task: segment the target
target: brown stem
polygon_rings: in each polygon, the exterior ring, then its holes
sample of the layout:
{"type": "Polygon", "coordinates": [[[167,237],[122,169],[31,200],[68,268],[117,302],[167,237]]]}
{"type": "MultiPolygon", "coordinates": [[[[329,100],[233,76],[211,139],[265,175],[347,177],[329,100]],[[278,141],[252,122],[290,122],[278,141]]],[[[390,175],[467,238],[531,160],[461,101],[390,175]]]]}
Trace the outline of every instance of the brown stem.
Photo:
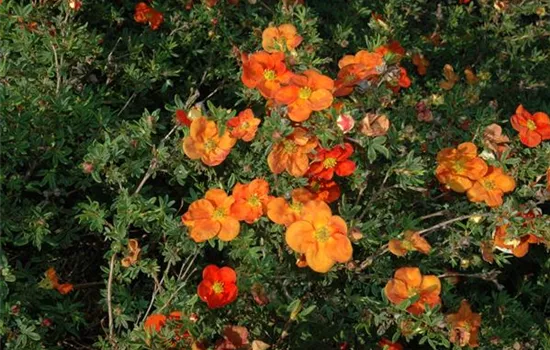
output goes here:
{"type": "Polygon", "coordinates": [[[480,279],[494,283],[498,290],[502,290],[504,287],[498,282],[497,278],[501,272],[497,270],[491,270],[491,271],[480,273],[475,273],[471,274],[454,272],[449,272],[436,276],[441,279],[446,278],[459,277],[472,278],[476,278],[480,279]]]}
{"type": "Polygon", "coordinates": [[[107,286],[107,301],[108,311],[109,333],[109,341],[113,344],[114,330],[113,316],[112,299],[112,286],[114,269],[114,265],[116,257],[116,254],[113,254],[110,261],[109,270],[109,274],[107,286]]]}
{"type": "MultiPolygon", "coordinates": [[[[425,235],[429,233],[445,227],[453,223],[471,218],[471,217],[478,216],[486,217],[492,215],[491,213],[484,213],[480,214],[473,214],[465,215],[455,218],[447,220],[435,225],[425,229],[416,232],[421,235],[425,235]]],[[[388,244],[385,244],[379,248],[379,250],[372,255],[363,260],[360,265],[356,269],[356,271],[361,271],[370,266],[375,259],[384,254],[388,252],[388,244]]]]}
{"type": "Polygon", "coordinates": [[[98,281],[96,282],[91,282],[76,284],[73,285],[73,289],[83,289],[91,287],[100,286],[104,285],[105,284],[104,281],[98,281]]]}

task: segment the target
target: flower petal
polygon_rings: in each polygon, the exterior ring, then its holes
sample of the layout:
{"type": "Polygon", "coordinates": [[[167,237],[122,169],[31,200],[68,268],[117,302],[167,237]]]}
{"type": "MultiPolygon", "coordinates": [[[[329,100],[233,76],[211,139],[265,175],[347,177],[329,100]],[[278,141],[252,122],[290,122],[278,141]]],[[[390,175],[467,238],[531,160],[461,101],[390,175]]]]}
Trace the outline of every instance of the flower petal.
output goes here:
{"type": "Polygon", "coordinates": [[[288,227],[285,234],[285,239],[286,243],[290,246],[290,248],[299,253],[306,253],[307,248],[310,244],[315,242],[314,235],[314,228],[311,223],[302,220],[295,222],[288,227]]]}

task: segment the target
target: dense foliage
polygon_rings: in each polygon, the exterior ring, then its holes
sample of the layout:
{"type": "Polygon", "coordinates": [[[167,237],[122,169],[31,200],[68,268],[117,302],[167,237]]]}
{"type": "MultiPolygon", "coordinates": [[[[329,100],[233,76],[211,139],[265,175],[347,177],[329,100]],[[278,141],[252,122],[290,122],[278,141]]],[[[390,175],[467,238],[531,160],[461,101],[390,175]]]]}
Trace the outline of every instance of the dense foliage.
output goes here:
{"type": "Polygon", "coordinates": [[[392,0],[378,1],[356,0],[173,0],[144,2],[125,0],[0,0],[0,210],[0,347],[8,349],[188,349],[434,349],[472,347],[487,349],[550,349],[550,208],[550,64],[550,6],[546,0],[392,0]]]}

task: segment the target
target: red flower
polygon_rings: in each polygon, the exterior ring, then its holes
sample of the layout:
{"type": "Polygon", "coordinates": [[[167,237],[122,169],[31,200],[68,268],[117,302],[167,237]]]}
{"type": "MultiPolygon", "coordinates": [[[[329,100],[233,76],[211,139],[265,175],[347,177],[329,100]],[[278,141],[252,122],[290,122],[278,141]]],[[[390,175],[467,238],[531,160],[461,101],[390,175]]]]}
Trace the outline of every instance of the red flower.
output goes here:
{"type": "Polygon", "coordinates": [[[144,327],[146,331],[150,333],[154,330],[156,332],[160,332],[160,331],[164,326],[166,324],[167,318],[165,315],[159,314],[150,314],[145,321],[144,327]]]}
{"type": "Polygon", "coordinates": [[[511,118],[512,127],[519,132],[521,142],[528,147],[537,147],[542,141],[550,139],[550,118],[546,113],[538,112],[532,115],[521,105],[516,108],[516,113],[511,118]]]}
{"type": "Polygon", "coordinates": [[[215,265],[208,265],[203,271],[203,279],[199,285],[197,291],[200,298],[205,302],[206,302],[209,308],[220,308],[232,302],[237,298],[238,290],[236,283],[236,274],[234,270],[228,267],[219,268],[215,265]]]}
{"type": "Polygon", "coordinates": [[[135,9],[134,18],[137,23],[143,24],[148,23],[152,30],[157,30],[162,23],[164,18],[162,13],[150,7],[144,2],[141,2],[136,5],[135,9]]]}
{"type": "Polygon", "coordinates": [[[335,201],[340,197],[341,191],[339,185],[335,181],[331,180],[323,180],[315,178],[310,178],[308,186],[304,188],[297,189],[296,196],[295,200],[301,202],[306,202],[310,200],[319,200],[323,201],[327,203],[331,203],[335,201]]]}
{"type": "Polygon", "coordinates": [[[398,343],[394,343],[389,340],[385,338],[382,338],[379,342],[378,344],[382,349],[387,350],[403,350],[403,346],[402,345],[398,343]]]}
{"type": "Polygon", "coordinates": [[[189,127],[191,124],[192,120],[188,118],[188,114],[183,110],[178,109],[175,113],[176,116],[176,120],[179,125],[184,125],[189,127]]]}
{"type": "Polygon", "coordinates": [[[411,81],[409,77],[408,76],[406,69],[402,67],[399,67],[400,71],[400,75],[399,80],[395,83],[389,86],[390,89],[395,93],[400,92],[398,91],[402,88],[406,88],[410,87],[411,83],[411,81]]]}
{"type": "Polygon", "coordinates": [[[325,180],[331,180],[335,173],[339,176],[350,176],[355,170],[356,166],[354,162],[348,159],[353,152],[352,144],[346,143],[343,145],[338,145],[330,150],[324,149],[322,148],[317,152],[315,160],[310,166],[306,175],[308,176],[325,180]]]}

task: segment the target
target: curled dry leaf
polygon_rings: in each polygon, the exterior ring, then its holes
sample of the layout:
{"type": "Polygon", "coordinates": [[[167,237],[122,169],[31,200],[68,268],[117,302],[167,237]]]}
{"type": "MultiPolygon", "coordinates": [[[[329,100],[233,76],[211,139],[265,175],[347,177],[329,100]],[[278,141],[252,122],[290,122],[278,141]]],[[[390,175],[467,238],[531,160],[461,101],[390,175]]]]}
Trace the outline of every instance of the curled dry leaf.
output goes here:
{"type": "Polygon", "coordinates": [[[372,137],[382,136],[387,134],[390,126],[390,122],[388,118],[384,115],[380,115],[373,113],[367,113],[361,122],[360,129],[361,133],[367,136],[372,137]]]}
{"type": "Polygon", "coordinates": [[[464,75],[465,73],[466,80],[469,85],[474,85],[478,83],[479,79],[474,72],[472,68],[469,67],[464,70],[464,75]]]}
{"type": "Polygon", "coordinates": [[[141,251],[138,241],[135,239],[130,239],[128,242],[128,253],[121,261],[122,266],[126,268],[134,264],[138,261],[139,255],[141,251]]]}
{"type": "Polygon", "coordinates": [[[252,350],[266,350],[270,348],[270,345],[262,341],[258,340],[254,340],[252,343],[252,350]]]}
{"type": "Polygon", "coordinates": [[[422,53],[416,53],[412,55],[412,63],[416,66],[418,74],[423,76],[426,75],[428,66],[431,64],[429,62],[422,53]]]}
{"type": "Polygon", "coordinates": [[[483,136],[483,141],[485,146],[492,151],[499,157],[501,156],[503,152],[507,150],[510,147],[506,144],[510,142],[509,138],[505,135],[502,134],[502,128],[497,124],[491,124],[484,129],[483,136]]]}
{"type": "Polygon", "coordinates": [[[451,90],[459,79],[459,77],[455,72],[453,68],[450,64],[446,64],[443,69],[443,74],[445,79],[439,82],[440,87],[446,90],[451,90]]]}
{"type": "Polygon", "coordinates": [[[491,241],[482,241],[480,246],[483,260],[487,262],[492,264],[494,261],[494,256],[493,251],[494,241],[490,240],[491,241]]]}

